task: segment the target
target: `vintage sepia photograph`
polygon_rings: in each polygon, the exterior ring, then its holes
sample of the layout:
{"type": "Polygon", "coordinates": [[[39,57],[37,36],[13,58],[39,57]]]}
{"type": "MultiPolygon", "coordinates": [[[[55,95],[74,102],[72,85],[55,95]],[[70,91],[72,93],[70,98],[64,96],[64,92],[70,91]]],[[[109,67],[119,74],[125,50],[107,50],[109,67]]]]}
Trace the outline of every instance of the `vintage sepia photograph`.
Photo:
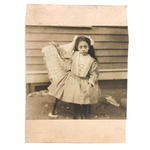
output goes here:
{"type": "Polygon", "coordinates": [[[1,114],[1,149],[12,149],[12,148],[24,150],[58,149],[60,150],[81,149],[128,150],[137,148],[145,150],[150,148],[149,140],[150,130],[150,123],[149,118],[150,110],[149,99],[150,72],[148,68],[150,63],[149,46],[150,23],[149,18],[150,11],[148,1],[128,1],[124,0],[118,1],[112,1],[108,0],[100,1],[56,1],[28,1],[2,1],[1,4],[1,59],[1,114]]]}
{"type": "MultiPolygon", "coordinates": [[[[78,5],[48,5],[28,4],[26,10],[25,41],[26,89],[26,107],[25,120],[28,121],[49,121],[52,123],[56,121],[70,121],[72,125],[74,121],[79,122],[83,122],[87,121],[91,122],[98,121],[126,121],[127,117],[127,98],[128,48],[128,29],[126,11],[126,6],[102,6],[94,5],[90,6],[78,5]]],[[[110,142],[112,140],[106,138],[104,141],[110,142]]],[[[124,137],[122,140],[117,142],[125,142],[124,137]]],[[[28,134],[28,139],[30,139],[28,134]]]]}

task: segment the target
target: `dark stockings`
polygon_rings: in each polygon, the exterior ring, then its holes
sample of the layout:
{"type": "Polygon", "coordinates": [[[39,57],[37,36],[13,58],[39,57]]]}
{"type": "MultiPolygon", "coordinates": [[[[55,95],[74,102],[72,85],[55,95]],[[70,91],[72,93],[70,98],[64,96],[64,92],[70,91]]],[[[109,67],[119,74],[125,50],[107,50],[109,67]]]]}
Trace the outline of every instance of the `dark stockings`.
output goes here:
{"type": "Polygon", "coordinates": [[[59,99],[56,98],[52,112],[52,115],[56,114],[55,113],[56,106],[59,100],[59,99]]]}
{"type": "Polygon", "coordinates": [[[87,105],[73,104],[73,110],[74,114],[73,118],[76,119],[77,119],[78,114],[80,114],[81,119],[85,119],[86,118],[88,105],[87,105]]]}

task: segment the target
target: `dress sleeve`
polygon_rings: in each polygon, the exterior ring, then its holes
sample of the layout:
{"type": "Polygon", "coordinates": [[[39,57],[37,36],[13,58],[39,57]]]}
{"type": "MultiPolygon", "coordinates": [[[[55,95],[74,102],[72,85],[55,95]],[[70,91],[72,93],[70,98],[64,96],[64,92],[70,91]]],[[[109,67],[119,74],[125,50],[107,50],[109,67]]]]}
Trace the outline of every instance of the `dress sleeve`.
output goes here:
{"type": "Polygon", "coordinates": [[[97,63],[95,59],[94,62],[93,62],[89,72],[89,79],[88,83],[92,84],[92,86],[94,86],[98,79],[98,75],[99,75],[97,67],[97,63]]]}
{"type": "Polygon", "coordinates": [[[73,54],[74,54],[74,50],[68,52],[64,50],[64,49],[59,47],[58,45],[57,47],[56,47],[58,52],[62,58],[72,58],[73,54]]]}

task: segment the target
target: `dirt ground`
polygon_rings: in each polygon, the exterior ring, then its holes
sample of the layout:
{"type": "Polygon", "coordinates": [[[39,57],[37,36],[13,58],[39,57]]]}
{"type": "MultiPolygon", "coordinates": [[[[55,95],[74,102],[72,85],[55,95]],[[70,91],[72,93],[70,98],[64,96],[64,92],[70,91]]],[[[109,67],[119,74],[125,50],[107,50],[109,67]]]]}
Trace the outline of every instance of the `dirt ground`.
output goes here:
{"type": "MultiPolygon", "coordinates": [[[[109,95],[113,97],[119,105],[122,98],[127,98],[127,89],[125,85],[126,85],[126,83],[124,84],[121,83],[117,84],[115,82],[114,86],[111,82],[111,84],[105,83],[106,84],[102,84],[101,88],[102,96],[100,102],[96,104],[91,105],[91,113],[87,115],[86,119],[126,119],[126,108],[121,105],[119,106],[115,106],[105,101],[105,95],[109,95]]],[[[52,110],[55,100],[55,98],[46,96],[35,95],[31,97],[26,97],[26,119],[29,120],[42,120],[61,119],[73,119],[73,115],[71,105],[68,103],[67,103],[60,101],[58,103],[55,111],[55,115],[59,115],[56,118],[48,116],[49,113],[53,111],[52,110]]],[[[78,119],[81,119],[79,116],[78,119]]]]}

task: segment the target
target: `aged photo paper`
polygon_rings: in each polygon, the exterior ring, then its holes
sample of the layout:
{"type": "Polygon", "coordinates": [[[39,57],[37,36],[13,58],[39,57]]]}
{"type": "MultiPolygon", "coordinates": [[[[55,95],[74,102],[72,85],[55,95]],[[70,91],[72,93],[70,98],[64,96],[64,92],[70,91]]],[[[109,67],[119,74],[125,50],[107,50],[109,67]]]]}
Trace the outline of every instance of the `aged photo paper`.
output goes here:
{"type": "MultiPolygon", "coordinates": [[[[126,143],[126,123],[127,115],[126,117],[127,77],[128,70],[127,66],[128,52],[128,30],[126,10],[126,6],[111,6],[89,5],[59,5],[27,4],[26,11],[25,37],[26,71],[26,108],[25,131],[25,142],[30,143],[126,143]],[[47,113],[49,107],[51,107],[48,98],[38,97],[36,91],[43,91],[50,83],[45,67],[41,52],[43,47],[47,46],[50,41],[57,41],[60,45],[69,43],[75,35],[85,35],[83,34],[89,35],[94,39],[95,43],[96,55],[98,56],[99,66],[99,77],[100,87],[105,96],[104,97],[110,98],[109,104],[98,105],[93,106],[90,110],[94,113],[93,118],[83,120],[79,119],[78,120],[70,119],[71,114],[65,117],[60,115],[64,108],[68,108],[68,105],[58,106],[62,108],[58,112],[58,119],[56,118],[50,119],[47,113]],[[100,117],[96,111],[97,111],[100,105],[103,110],[109,109],[114,110],[111,117],[107,114],[103,114],[103,112],[99,112],[100,117]],[[120,96],[111,97],[108,93],[106,83],[109,88],[117,87],[120,91],[115,93],[115,90],[111,89],[112,94],[117,95],[121,90],[121,95],[120,96]],[[42,115],[40,111],[36,110],[42,107],[44,111],[42,115]],[[32,93],[36,93],[34,97],[32,93]]],[[[39,93],[44,95],[46,93],[39,93]]]]}

